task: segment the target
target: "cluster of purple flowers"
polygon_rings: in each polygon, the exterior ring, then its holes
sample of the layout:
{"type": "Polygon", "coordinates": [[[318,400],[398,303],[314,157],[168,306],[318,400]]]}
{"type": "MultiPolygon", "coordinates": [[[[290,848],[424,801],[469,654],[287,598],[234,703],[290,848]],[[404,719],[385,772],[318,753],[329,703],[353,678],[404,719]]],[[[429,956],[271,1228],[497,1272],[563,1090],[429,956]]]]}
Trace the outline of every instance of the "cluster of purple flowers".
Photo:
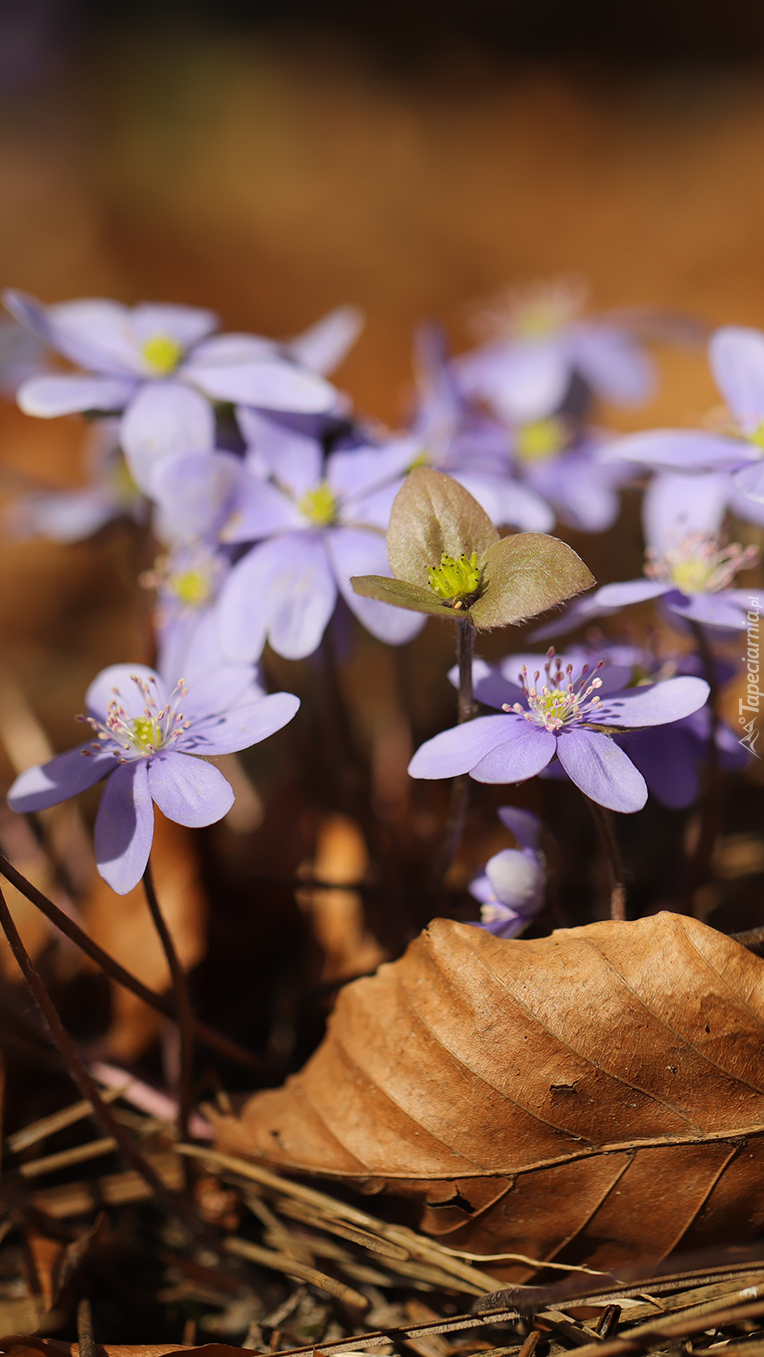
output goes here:
{"type": "MultiPolygon", "coordinates": [[[[97,677],[86,696],[93,741],[19,777],[9,797],[15,810],[39,810],[107,778],[95,831],[99,869],[118,892],[131,889],[145,869],[152,839],[153,803],[180,824],[206,825],[226,814],[234,794],[207,757],[234,752],[264,739],[291,719],[300,703],[290,693],[264,695],[256,669],[265,644],[290,661],[317,651],[339,599],[375,638],[396,646],[411,640],[427,616],[353,590],[354,577],[393,578],[386,538],[393,502],[413,468],[432,467],[461,483],[495,526],[545,534],[558,522],[584,532],[604,532],[619,516],[621,486],[649,469],[656,472],[644,495],[645,576],[596,588],[535,633],[544,639],[614,614],[631,604],[659,598],[671,624],[705,638],[744,628],[748,598],[735,579],[756,558],[754,549],[725,538],[725,513],[764,523],[764,334],[728,327],[711,339],[711,365],[730,412],[724,431],[663,430],[615,439],[590,421],[595,399],[628,405],[648,399],[656,379],[651,361],[624,317],[582,318],[582,289],[565,280],[542,289],[505,295],[479,318],[483,343],[453,360],[436,325],[421,330],[416,347],[417,397],[406,429],[383,435],[354,416],[348,399],[327,380],[359,332],[359,312],[341,307],[295,339],[280,343],[252,334],[219,334],[213,312],[179,305],[125,305],[98,299],[45,306],[19,293],[6,293],[6,305],[19,324],[5,378],[25,412],[40,417],[88,414],[91,481],[80,491],[32,494],[11,507],[13,529],[71,542],[97,531],[112,518],[130,516],[150,528],[161,550],[142,582],[156,589],[157,672],[141,665],[113,666],[97,677]],[[51,351],[77,369],[54,369],[51,351]]],[[[513,655],[499,665],[476,664],[475,699],[498,710],[437,734],[417,751],[408,769],[415,779],[466,775],[485,783],[518,783],[538,775],[566,777],[603,807],[631,814],[652,793],[667,806],[686,807],[699,795],[701,767],[713,741],[722,766],[740,766],[740,744],[708,708],[709,686],[694,655],[657,659],[640,647],[576,646],[563,656],[513,655]]],[[[543,867],[534,818],[507,807],[500,814],[521,845],[493,857],[471,889],[483,906],[483,924],[508,937],[537,911],[543,898],[543,867]]],[[[481,579],[477,555],[451,558],[450,547],[430,568],[481,579]]]]}

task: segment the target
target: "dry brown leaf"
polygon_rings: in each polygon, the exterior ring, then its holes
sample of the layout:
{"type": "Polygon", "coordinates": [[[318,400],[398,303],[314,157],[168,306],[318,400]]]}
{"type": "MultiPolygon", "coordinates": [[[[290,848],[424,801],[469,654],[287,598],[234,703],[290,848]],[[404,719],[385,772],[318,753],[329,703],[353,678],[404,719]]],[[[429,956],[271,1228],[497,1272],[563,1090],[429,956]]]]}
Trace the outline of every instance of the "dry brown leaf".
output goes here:
{"type": "MultiPolygon", "coordinates": [[[[199,876],[200,872],[193,832],[166,819],[156,807],[152,864],[158,897],[181,960],[187,971],[203,958],[206,948],[206,902],[199,876]]],[[[83,907],[87,930],[96,942],[148,985],[160,991],[170,988],[169,970],[147,906],[142,884],[123,897],[116,897],[110,887],[99,878],[83,907]]],[[[125,988],[112,984],[113,1021],[103,1043],[103,1053],[122,1063],[135,1059],[156,1038],[166,1020],[125,988]]]]}
{"type": "MultiPolygon", "coordinates": [[[[695,919],[665,913],[630,923],[605,922],[557,932],[545,939],[504,941],[469,925],[436,919],[399,960],[342,990],[325,1039],[305,1068],[281,1089],[264,1091],[248,1101],[239,1117],[217,1120],[217,1145],[285,1169],[342,1179],[366,1191],[389,1190],[418,1198],[424,1204],[422,1227],[451,1246],[489,1255],[505,1251],[619,1271],[643,1269],[681,1245],[683,1251],[753,1236],[764,1228],[764,1063],[764,961],[695,919]]],[[[491,1265],[497,1276],[519,1281],[529,1270],[491,1265]]]]}

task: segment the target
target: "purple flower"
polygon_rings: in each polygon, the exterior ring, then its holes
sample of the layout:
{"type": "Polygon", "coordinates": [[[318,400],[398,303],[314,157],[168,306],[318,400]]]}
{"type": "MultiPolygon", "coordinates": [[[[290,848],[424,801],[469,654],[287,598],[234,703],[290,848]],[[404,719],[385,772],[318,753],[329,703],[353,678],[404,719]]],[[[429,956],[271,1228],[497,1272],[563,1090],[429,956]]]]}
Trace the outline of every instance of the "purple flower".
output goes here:
{"type": "Polygon", "coordinates": [[[703,471],[725,471],[731,474],[732,494],[738,494],[738,503],[745,496],[764,504],[764,333],[751,328],[727,326],[716,331],[709,342],[709,361],[714,378],[731,416],[729,433],[707,430],[659,429],[628,435],[613,442],[608,449],[607,456],[657,468],[692,472],[703,471]]]}
{"type": "Polygon", "coordinates": [[[459,390],[447,358],[445,337],[441,328],[435,325],[421,328],[417,337],[416,360],[418,379],[418,401],[411,428],[421,443],[414,465],[426,465],[446,473],[463,485],[484,510],[495,526],[510,525],[525,531],[547,532],[554,526],[554,513],[534,489],[513,477],[506,429],[467,400],[459,390]]]}
{"type": "Polygon", "coordinates": [[[660,598],[671,613],[698,624],[728,630],[745,630],[748,591],[731,587],[738,571],[750,567],[757,555],[756,548],[726,543],[720,538],[726,503],[726,483],[723,474],[689,475],[665,473],[655,477],[647,489],[643,502],[643,524],[647,546],[644,578],[604,585],[585,599],[573,604],[562,616],[533,633],[536,640],[557,636],[597,617],[607,616],[630,604],[660,598]]]}
{"type": "Polygon", "coordinates": [[[481,921],[475,926],[484,928],[495,936],[505,938],[517,936],[543,905],[546,878],[544,858],[538,847],[541,823],[532,812],[508,806],[498,809],[498,817],[520,843],[520,849],[506,849],[493,856],[486,864],[483,873],[471,881],[470,892],[481,904],[481,921]]]}
{"type": "Polygon", "coordinates": [[[156,463],[176,452],[210,452],[215,442],[213,401],[242,403],[274,410],[319,412],[333,408],[338,394],[322,377],[292,360],[284,349],[265,338],[243,334],[212,335],[218,320],[211,311],[176,305],[142,304],[132,308],[104,299],[86,299],[47,307],[19,292],[6,292],[5,303],[14,316],[61,354],[84,369],[84,373],[34,377],[23,383],[17,395],[20,406],[28,414],[46,417],[84,411],[121,412],[120,441],[136,483],[148,493],[156,463]]]}
{"type": "Polygon", "coordinates": [[[649,398],[654,385],[654,370],[646,354],[626,327],[608,319],[579,319],[585,298],[582,286],[565,278],[521,292],[510,288],[480,319],[480,327],[492,342],[455,360],[454,368],[459,386],[465,395],[485,401],[500,420],[513,424],[542,420],[561,409],[575,375],[597,396],[624,405],[638,404],[649,398]]]}
{"type": "Polygon", "coordinates": [[[263,697],[250,668],[201,669],[186,685],[182,678],[175,685],[144,665],[113,665],[102,671],[91,684],[86,697],[87,718],[96,738],[18,776],[7,797],[11,808],[22,813],[51,807],[107,778],[95,824],[95,849],[99,873],[119,895],[127,893],[142,879],[153,839],[154,801],[168,818],[193,828],[212,824],[224,816],[234,802],[234,793],[225,778],[205,757],[245,750],[282,728],[296,713],[300,700],[286,692],[263,697]]]}
{"type": "Polygon", "coordinates": [[[553,507],[555,517],[568,526],[585,532],[605,532],[617,520],[620,510],[619,487],[634,474],[631,466],[602,460],[600,453],[604,435],[599,431],[578,428],[575,422],[559,415],[516,426],[509,436],[516,476],[522,479],[526,487],[553,507]]]}
{"type": "Polygon", "coordinates": [[[417,446],[412,438],[395,440],[383,447],[338,451],[326,456],[317,440],[285,429],[268,440],[257,437],[251,451],[256,471],[239,488],[239,501],[221,534],[224,543],[259,542],[233,567],[222,589],[218,606],[224,650],[231,661],[248,662],[258,657],[267,638],[275,651],[289,659],[301,659],[315,652],[336,604],[338,592],[370,633],[390,644],[402,644],[415,635],[425,623],[422,617],[353,593],[350,576],[369,573],[391,577],[385,534],[392,503],[417,446]]]}
{"type": "MultiPolygon", "coordinates": [[[[687,716],[667,724],[634,730],[613,737],[625,750],[644,778],[650,793],[662,804],[673,809],[687,808],[697,800],[701,789],[700,769],[708,760],[711,725],[711,708],[706,704],[687,716]]],[[[640,692],[646,685],[663,682],[678,675],[696,675],[702,666],[696,655],[675,653],[658,658],[646,648],[617,644],[591,647],[575,646],[557,660],[561,666],[572,665],[574,675],[579,675],[584,665],[601,678],[600,697],[627,689],[640,692]]],[[[475,668],[475,691],[478,699],[491,705],[493,697],[500,698],[505,682],[519,684],[522,666],[534,671],[542,663],[542,657],[537,655],[514,655],[492,667],[479,660],[475,668]]],[[[740,769],[747,761],[747,755],[734,732],[722,722],[717,725],[716,741],[720,766],[727,769],[740,769]]],[[[545,769],[542,776],[564,779],[568,776],[557,760],[545,769]]],[[[717,660],[717,682],[726,682],[734,673],[733,667],[717,660]]],[[[453,683],[457,681],[456,670],[449,675],[453,683]]]]}
{"type": "Polygon", "coordinates": [[[479,717],[433,737],[416,752],[408,768],[412,777],[443,778],[469,773],[475,780],[488,783],[519,783],[542,772],[556,756],[571,780],[592,800],[619,812],[639,811],[647,799],[647,787],[641,774],[607,731],[608,726],[625,729],[664,725],[696,712],[706,702],[710,688],[704,680],[689,675],[647,687],[610,692],[598,667],[559,660],[551,649],[545,663],[530,676],[527,665],[521,665],[518,685],[503,678],[489,689],[478,687],[478,697],[490,705],[502,707],[503,715],[479,717]]]}
{"type": "Polygon", "coordinates": [[[61,491],[37,491],[21,496],[9,505],[5,514],[5,521],[11,533],[18,537],[39,536],[62,544],[79,541],[96,533],[108,522],[121,517],[141,521],[147,518],[148,506],[132,478],[118,443],[118,422],[112,419],[103,419],[88,430],[87,458],[89,465],[88,483],[81,488],[61,491]]]}

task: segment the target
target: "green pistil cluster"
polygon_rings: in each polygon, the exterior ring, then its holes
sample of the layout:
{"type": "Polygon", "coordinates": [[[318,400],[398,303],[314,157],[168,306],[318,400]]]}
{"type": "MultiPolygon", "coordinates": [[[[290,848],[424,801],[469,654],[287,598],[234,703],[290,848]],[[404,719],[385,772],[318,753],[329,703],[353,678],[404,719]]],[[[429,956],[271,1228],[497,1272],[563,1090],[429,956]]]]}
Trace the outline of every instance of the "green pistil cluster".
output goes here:
{"type": "Polygon", "coordinates": [[[320,527],[327,527],[335,520],[337,508],[336,499],[332,490],[325,481],[316,487],[306,492],[299,502],[299,509],[310,522],[320,527]]]}
{"type": "Polygon", "coordinates": [[[439,567],[427,567],[430,587],[441,599],[449,603],[456,609],[472,602],[479,590],[482,572],[477,563],[477,554],[474,550],[470,558],[462,554],[458,559],[443,553],[439,567]]]}

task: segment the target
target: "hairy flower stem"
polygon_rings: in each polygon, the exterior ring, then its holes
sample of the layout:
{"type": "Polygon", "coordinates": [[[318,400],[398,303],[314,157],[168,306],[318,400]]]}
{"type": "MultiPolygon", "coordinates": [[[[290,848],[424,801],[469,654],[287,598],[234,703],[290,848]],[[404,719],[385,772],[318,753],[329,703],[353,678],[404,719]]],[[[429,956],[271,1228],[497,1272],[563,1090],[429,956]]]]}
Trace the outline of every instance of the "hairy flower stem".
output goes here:
{"type": "MultiPolygon", "coordinates": [[[[172,1001],[150,989],[93,941],[83,929],[31,883],[0,853],[0,873],[64,935],[77,946],[117,983],[133,993],[150,1007],[169,1018],[175,1017],[172,1001]]],[[[197,1038],[230,1059],[252,1068],[262,1070],[264,1062],[246,1050],[201,1022],[194,1020],[194,1030],[197,1038]]]]}
{"type": "Polygon", "coordinates": [[[717,739],[719,724],[719,689],[716,665],[707,634],[702,625],[696,622],[690,622],[699,655],[703,665],[704,676],[709,686],[710,733],[708,743],[706,784],[700,814],[697,840],[687,868],[683,898],[684,909],[692,915],[694,897],[698,889],[706,881],[720,827],[722,782],[717,739]]]}
{"type": "MultiPolygon", "coordinates": [[[[459,850],[465,827],[471,788],[471,780],[468,772],[452,778],[448,816],[443,841],[436,855],[431,876],[430,896],[434,899],[440,894],[445,876],[459,850]]],[[[456,622],[457,644],[457,658],[459,677],[457,723],[461,724],[474,717],[473,670],[475,631],[471,621],[456,622]]]]}
{"type": "Polygon", "coordinates": [[[607,871],[609,890],[609,910],[611,919],[621,921],[625,920],[626,896],[623,867],[613,827],[612,814],[608,809],[586,797],[586,799],[595,823],[607,871]]]}
{"type": "Polygon", "coordinates": [[[135,1146],[123,1125],[118,1122],[80,1056],[74,1041],[64,1027],[42,979],[25,948],[4,897],[0,890],[0,924],[33,998],[39,1008],[70,1075],[82,1094],[92,1105],[94,1115],[107,1135],[113,1138],[125,1159],[144,1179],[159,1204],[172,1215],[181,1218],[195,1235],[218,1252],[220,1247],[189,1203],[169,1190],[146,1159],[135,1146]]]}
{"type": "Polygon", "coordinates": [[[193,1105],[194,1026],[187,977],[179,958],[173,939],[161,910],[154,886],[150,856],[143,877],[144,890],[150,913],[161,942],[171,975],[176,1015],[180,1039],[180,1071],[178,1085],[178,1137],[181,1142],[187,1141],[189,1120],[193,1105]]]}

